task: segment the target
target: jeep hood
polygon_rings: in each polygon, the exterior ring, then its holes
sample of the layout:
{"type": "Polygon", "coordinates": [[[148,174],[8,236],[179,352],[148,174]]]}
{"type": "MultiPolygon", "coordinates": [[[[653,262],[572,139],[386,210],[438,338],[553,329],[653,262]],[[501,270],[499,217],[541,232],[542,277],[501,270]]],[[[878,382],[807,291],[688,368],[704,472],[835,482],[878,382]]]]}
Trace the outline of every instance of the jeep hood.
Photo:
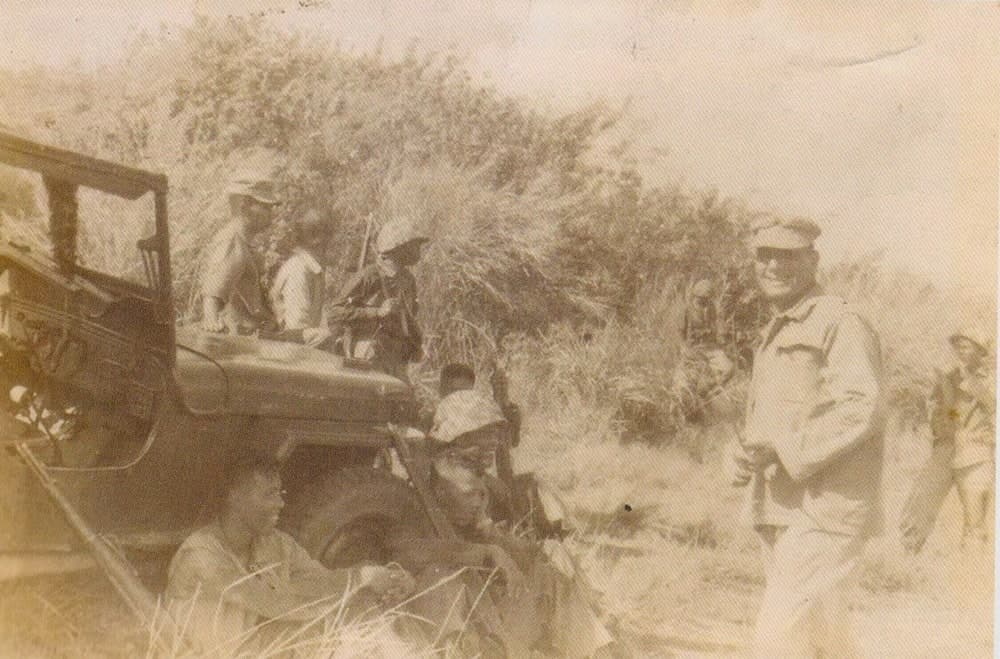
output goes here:
{"type": "Polygon", "coordinates": [[[346,366],[342,357],[298,344],[235,336],[208,334],[189,327],[177,331],[176,379],[184,403],[195,412],[256,416],[382,423],[409,421],[417,409],[411,387],[399,379],[377,371],[346,366]]]}

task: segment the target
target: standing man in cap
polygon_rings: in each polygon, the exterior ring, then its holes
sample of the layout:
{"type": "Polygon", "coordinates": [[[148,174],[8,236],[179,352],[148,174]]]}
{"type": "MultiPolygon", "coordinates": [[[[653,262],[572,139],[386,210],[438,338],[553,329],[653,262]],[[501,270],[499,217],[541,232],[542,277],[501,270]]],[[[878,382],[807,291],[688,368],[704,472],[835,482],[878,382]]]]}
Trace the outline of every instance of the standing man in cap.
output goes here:
{"type": "Polygon", "coordinates": [[[767,218],[754,226],[752,242],[756,282],[773,310],[754,359],[744,430],[730,457],[732,484],[748,487],[752,522],[761,539],[767,583],[756,625],[754,651],[760,657],[855,656],[844,592],[857,567],[865,541],[881,524],[879,498],[882,458],[881,358],[878,338],[867,322],[841,298],[825,295],[816,282],[818,255],[813,245],[821,230],[809,220],[767,218]]]}
{"type": "Polygon", "coordinates": [[[411,222],[405,219],[398,219],[386,223],[379,232],[376,243],[378,255],[375,262],[365,267],[347,282],[332,307],[330,319],[349,330],[353,344],[350,348],[350,356],[371,361],[380,369],[397,377],[406,378],[407,364],[422,359],[422,334],[417,320],[418,304],[416,281],[410,269],[420,261],[422,245],[430,239],[415,230],[411,222]]]}
{"type": "Polygon", "coordinates": [[[245,175],[234,178],[227,190],[232,219],[213,238],[208,246],[202,268],[200,285],[202,298],[202,326],[205,331],[220,333],[228,330],[235,334],[242,328],[252,328],[267,314],[260,282],[260,273],[250,242],[255,236],[268,227],[272,219],[274,207],[279,203],[274,193],[273,181],[257,176],[245,175]]]}

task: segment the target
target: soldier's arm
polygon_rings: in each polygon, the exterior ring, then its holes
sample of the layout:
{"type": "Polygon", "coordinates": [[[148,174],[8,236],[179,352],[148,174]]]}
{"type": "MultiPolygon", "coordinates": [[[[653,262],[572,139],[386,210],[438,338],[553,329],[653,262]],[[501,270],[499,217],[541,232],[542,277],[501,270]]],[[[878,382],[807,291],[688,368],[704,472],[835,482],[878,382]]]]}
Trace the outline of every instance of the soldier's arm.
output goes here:
{"type": "Polygon", "coordinates": [[[290,537],[285,537],[289,559],[290,575],[292,590],[296,595],[309,599],[334,598],[333,601],[344,595],[352,588],[357,588],[359,584],[358,576],[355,569],[329,569],[311,557],[308,552],[290,537]]]}
{"type": "Polygon", "coordinates": [[[805,409],[801,426],[798,430],[780,438],[775,449],[782,464],[793,479],[800,481],[813,475],[880,432],[883,411],[880,398],[881,360],[877,337],[864,320],[853,314],[847,314],[836,324],[826,354],[826,363],[821,373],[824,383],[821,396],[805,409]]]}
{"type": "Polygon", "coordinates": [[[228,301],[236,286],[238,281],[243,277],[246,266],[245,260],[240,258],[239,251],[235,249],[232,240],[224,240],[211,245],[205,259],[202,275],[201,288],[204,296],[218,298],[224,302],[228,301]]]}
{"type": "MultiPolygon", "coordinates": [[[[368,320],[378,318],[379,306],[367,306],[367,301],[376,292],[367,270],[362,270],[354,275],[345,285],[331,306],[329,316],[331,323],[348,324],[362,320],[368,320]]],[[[373,283],[377,285],[377,281],[373,283]]]]}
{"type": "Polygon", "coordinates": [[[190,600],[196,597],[211,604],[226,603],[242,608],[264,618],[277,618],[296,608],[298,601],[288,592],[272,590],[263,580],[253,575],[241,575],[231,570],[232,560],[220,552],[205,545],[180,549],[172,564],[168,584],[167,593],[170,598],[180,601],[190,600]]]}

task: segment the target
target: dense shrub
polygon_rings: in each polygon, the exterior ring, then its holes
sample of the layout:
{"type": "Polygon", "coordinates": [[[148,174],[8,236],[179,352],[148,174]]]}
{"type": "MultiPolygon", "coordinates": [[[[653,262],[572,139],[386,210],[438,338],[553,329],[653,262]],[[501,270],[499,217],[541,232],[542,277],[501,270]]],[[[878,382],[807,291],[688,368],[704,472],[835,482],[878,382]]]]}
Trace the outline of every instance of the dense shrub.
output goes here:
{"type": "MultiPolygon", "coordinates": [[[[517,345],[539,353],[534,377],[549,383],[551,397],[572,396],[609,408],[613,424],[633,435],[675,435],[690,418],[672,375],[677,367],[683,301],[693,279],[715,278],[728,350],[745,360],[764,315],[753,288],[742,238],[750,213],[742,204],[713,193],[646,185],[627,157],[611,158],[597,152],[595,144],[620,118],[616,110],[597,104],[562,115],[547,115],[472,81],[455,56],[411,51],[393,60],[376,51],[356,54],[270,27],[260,18],[199,19],[180,35],[141,39],[119,63],[99,72],[35,70],[29,74],[0,73],[0,81],[12,92],[5,101],[6,122],[43,140],[169,174],[176,298],[184,316],[193,301],[201,248],[228,216],[222,192],[228,178],[239,169],[269,170],[279,181],[284,201],[274,228],[263,240],[269,270],[287,252],[288,221],[311,206],[327,210],[333,239],[327,256],[331,295],[356,266],[364,228],[403,215],[411,217],[434,238],[418,270],[429,360],[418,375],[430,381],[432,370],[446,360],[461,359],[485,367],[517,345]]],[[[916,419],[930,380],[926,343],[939,323],[881,323],[889,359],[894,402],[916,419]]],[[[889,295],[898,318],[908,318],[918,309],[933,318],[926,293],[915,280],[882,280],[876,263],[837,267],[828,276],[833,286],[875,308],[889,295]]],[[[39,231],[29,220],[39,214],[22,182],[0,171],[0,211],[7,220],[39,231]]],[[[107,264],[120,264],[130,246],[107,221],[108,236],[86,236],[106,252],[107,264]]]]}

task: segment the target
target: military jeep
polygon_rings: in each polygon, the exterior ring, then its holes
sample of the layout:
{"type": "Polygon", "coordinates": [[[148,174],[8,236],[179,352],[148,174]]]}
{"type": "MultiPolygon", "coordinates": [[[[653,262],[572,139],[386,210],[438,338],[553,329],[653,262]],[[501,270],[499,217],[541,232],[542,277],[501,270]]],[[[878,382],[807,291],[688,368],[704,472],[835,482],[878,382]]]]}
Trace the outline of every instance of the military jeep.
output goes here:
{"type": "Polygon", "coordinates": [[[0,457],[0,474],[6,488],[0,534],[5,556],[19,556],[23,567],[42,555],[52,567],[88,551],[139,615],[149,616],[164,575],[165,561],[188,533],[212,517],[221,473],[236,456],[249,451],[263,452],[281,462],[288,502],[282,522],[312,554],[331,567],[361,560],[388,560],[378,530],[396,517],[419,521],[429,533],[452,534],[419,477],[414,477],[412,447],[397,429],[415,425],[418,411],[411,386],[398,379],[305,345],[177,328],[172,286],[167,177],[0,133],[0,163],[32,182],[49,215],[34,245],[7,239],[0,246],[0,391],[11,399],[0,419],[4,452],[0,457]],[[407,479],[392,475],[383,456],[392,450],[409,472],[407,479]]]}

